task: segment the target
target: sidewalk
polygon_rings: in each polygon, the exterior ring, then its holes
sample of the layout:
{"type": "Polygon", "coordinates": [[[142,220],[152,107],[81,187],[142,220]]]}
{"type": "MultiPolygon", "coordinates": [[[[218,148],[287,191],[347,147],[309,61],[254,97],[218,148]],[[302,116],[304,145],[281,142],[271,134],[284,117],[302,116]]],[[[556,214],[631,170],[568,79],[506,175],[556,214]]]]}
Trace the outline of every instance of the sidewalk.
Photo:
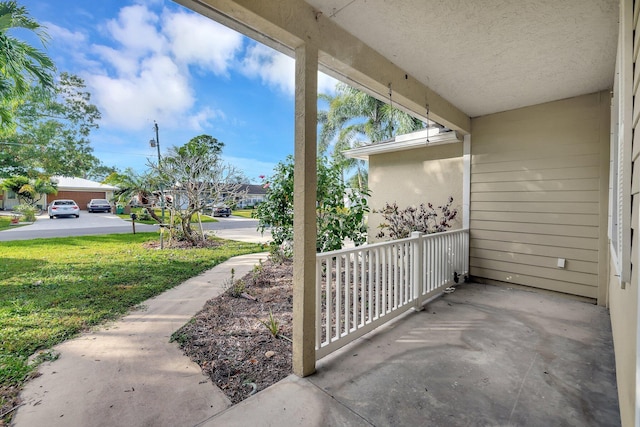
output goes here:
{"type": "Polygon", "coordinates": [[[132,312],[121,320],[63,343],[53,348],[61,354],[58,360],[43,364],[40,368],[41,376],[28,382],[21,395],[24,405],[17,410],[12,424],[18,427],[49,426],[184,426],[195,425],[230,406],[228,399],[175,344],[169,342],[171,334],[190,319],[206,302],[223,291],[223,283],[230,277],[232,267],[237,277],[241,277],[252,269],[267,254],[261,253],[236,257],[223,263],[144,303],[141,309],[132,312]]]}

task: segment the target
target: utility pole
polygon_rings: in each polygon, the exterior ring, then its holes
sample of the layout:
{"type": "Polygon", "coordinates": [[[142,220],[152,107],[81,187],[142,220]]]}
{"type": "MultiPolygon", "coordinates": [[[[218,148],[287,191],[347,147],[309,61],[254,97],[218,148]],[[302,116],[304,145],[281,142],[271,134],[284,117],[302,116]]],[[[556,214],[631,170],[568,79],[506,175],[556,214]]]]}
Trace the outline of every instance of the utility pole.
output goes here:
{"type": "MultiPolygon", "coordinates": [[[[165,199],[162,181],[162,177],[160,177],[160,181],[159,185],[160,187],[161,209],[161,214],[162,224],[160,224],[160,246],[162,250],[164,247],[163,238],[165,222],[165,199]]],[[[160,167],[161,159],[159,137],[159,128],[157,123],[154,119],[155,140],[151,138],[150,143],[151,147],[157,147],[158,166],[158,170],[160,167]]]]}
{"type": "MultiPolygon", "coordinates": [[[[161,159],[160,149],[159,136],[159,129],[158,125],[156,121],[154,121],[155,139],[154,141],[153,138],[150,142],[151,147],[157,147],[158,167],[160,167],[161,159]]],[[[161,199],[161,212],[162,222],[164,225],[165,211],[165,200],[162,183],[160,183],[161,199]]]]}

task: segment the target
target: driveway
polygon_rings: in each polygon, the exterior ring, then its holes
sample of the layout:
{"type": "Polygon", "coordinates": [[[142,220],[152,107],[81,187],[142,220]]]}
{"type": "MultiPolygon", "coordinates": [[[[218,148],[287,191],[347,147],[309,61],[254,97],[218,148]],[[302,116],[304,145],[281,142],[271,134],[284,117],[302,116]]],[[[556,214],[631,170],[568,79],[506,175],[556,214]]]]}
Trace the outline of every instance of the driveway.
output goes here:
{"type": "MultiPolygon", "coordinates": [[[[0,241],[21,240],[25,240],[37,238],[60,237],[86,235],[93,235],[117,233],[128,233],[132,232],[132,224],[110,213],[89,213],[82,210],[79,218],[71,217],[67,217],[50,219],[46,213],[37,217],[37,221],[30,225],[8,229],[0,232],[0,241]]],[[[154,225],[136,224],[136,231],[156,231],[158,227],[154,225]]]]}
{"type": "MultiPolygon", "coordinates": [[[[132,225],[130,221],[126,221],[110,213],[90,213],[82,211],[79,218],[67,217],[50,219],[46,213],[39,216],[36,222],[30,225],[13,228],[0,232],[0,241],[25,240],[40,238],[127,233],[132,233],[132,225]]],[[[230,217],[228,218],[216,218],[219,222],[211,223],[203,223],[203,228],[220,238],[259,243],[266,243],[272,238],[268,230],[263,235],[256,231],[258,220],[239,217],[230,217]]],[[[149,225],[136,223],[136,232],[154,231],[158,230],[158,225],[149,225]]],[[[198,224],[193,224],[194,229],[198,224]]]]}

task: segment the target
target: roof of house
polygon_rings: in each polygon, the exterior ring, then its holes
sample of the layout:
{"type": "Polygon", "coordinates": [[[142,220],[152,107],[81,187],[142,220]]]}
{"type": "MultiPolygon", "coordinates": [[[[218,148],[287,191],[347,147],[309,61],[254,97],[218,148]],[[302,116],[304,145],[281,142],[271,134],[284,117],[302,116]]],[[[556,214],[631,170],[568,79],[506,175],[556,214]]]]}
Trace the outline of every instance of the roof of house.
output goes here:
{"type": "Polygon", "coordinates": [[[104,184],[97,182],[81,178],[73,177],[54,176],[50,179],[57,183],[58,189],[73,190],[86,190],[109,191],[117,190],[119,187],[104,184]]]}
{"type": "Polygon", "coordinates": [[[266,189],[263,185],[245,184],[244,183],[240,189],[240,191],[245,191],[246,189],[247,194],[253,194],[251,195],[260,194],[266,194],[267,190],[266,189]]]}
{"type": "Polygon", "coordinates": [[[428,128],[418,131],[402,135],[398,135],[388,140],[376,142],[351,149],[343,151],[345,157],[367,160],[370,155],[387,153],[392,152],[452,143],[462,142],[462,137],[457,131],[451,131],[435,134],[431,134],[428,128]]]}

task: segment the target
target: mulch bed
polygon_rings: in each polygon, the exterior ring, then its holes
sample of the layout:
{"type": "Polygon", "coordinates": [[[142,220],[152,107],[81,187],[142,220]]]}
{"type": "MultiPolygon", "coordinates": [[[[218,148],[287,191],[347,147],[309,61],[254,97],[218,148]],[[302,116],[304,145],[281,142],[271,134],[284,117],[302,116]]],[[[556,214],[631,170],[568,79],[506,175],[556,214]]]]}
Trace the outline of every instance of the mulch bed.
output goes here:
{"type": "Polygon", "coordinates": [[[292,372],[292,287],[292,262],[276,263],[268,261],[255,267],[252,272],[228,285],[226,292],[207,302],[205,306],[190,322],[174,333],[172,337],[192,360],[199,364],[203,370],[228,397],[235,404],[281,380],[292,372]],[[278,336],[273,336],[269,326],[278,330],[278,336]]]}

